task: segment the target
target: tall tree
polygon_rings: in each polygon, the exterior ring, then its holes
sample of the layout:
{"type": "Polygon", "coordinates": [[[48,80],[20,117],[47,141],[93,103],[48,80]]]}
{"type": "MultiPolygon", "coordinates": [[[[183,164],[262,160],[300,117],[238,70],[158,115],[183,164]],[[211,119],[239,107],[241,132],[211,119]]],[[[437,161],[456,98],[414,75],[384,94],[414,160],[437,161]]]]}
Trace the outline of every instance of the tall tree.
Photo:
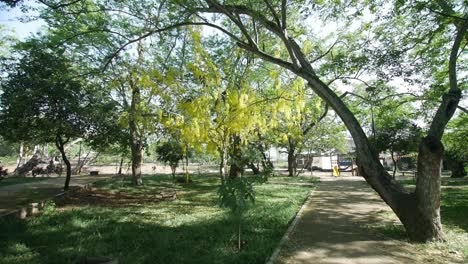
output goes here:
{"type": "MultiPolygon", "coordinates": [[[[236,0],[220,2],[216,0],[190,1],[142,1],[137,4],[124,1],[118,3],[120,10],[132,10],[130,16],[121,15],[129,30],[116,30],[113,35],[123,44],[106,58],[111,58],[130,45],[148,37],[188,25],[203,25],[219,30],[244,50],[264,60],[277,65],[304,79],[310,89],[323,99],[340,117],[353,137],[356,147],[358,165],[366,180],[399,217],[411,239],[422,241],[444,238],[440,218],[440,162],[443,152],[441,140],[445,127],[455,111],[460,100],[462,88],[457,77],[458,61],[467,59],[463,52],[467,37],[468,17],[464,1],[395,1],[389,4],[383,1],[310,1],[236,0]],[[378,160],[363,129],[353,113],[334,89],[331,81],[357,75],[363,70],[353,66],[354,62],[369,65],[364,70],[385,82],[406,74],[414,73],[410,79],[414,80],[422,74],[432,77],[422,79],[428,92],[441,99],[430,122],[428,133],[421,141],[419,150],[417,187],[414,192],[407,191],[388,174],[378,160]],[[337,21],[329,30],[340,39],[334,43],[345,42],[346,52],[333,53],[338,45],[331,43],[329,50],[309,49],[311,42],[320,46],[331,41],[323,36],[322,27],[316,26],[330,21],[337,21]],[[375,13],[377,27],[372,27],[373,23],[361,17],[366,13],[375,13]],[[332,62],[325,72],[321,67],[327,60],[332,62]],[[351,24],[354,19],[359,31],[348,32],[357,27],[351,24]],[[430,65],[449,65],[446,67],[425,67],[430,65]],[[369,36],[380,38],[372,42],[369,36]],[[311,23],[299,23],[295,21],[311,21],[311,23]],[[132,23],[138,19],[141,23],[132,23]],[[132,8],[126,9],[126,4],[132,8]]],[[[99,11],[107,12],[105,7],[116,3],[106,2],[93,7],[80,2],[76,5],[59,8],[62,14],[79,18],[81,14],[99,11]]],[[[74,37],[89,34],[97,30],[86,27],[84,32],[75,32],[74,37]]],[[[110,31],[106,26],[98,29],[110,31]]]]}
{"type": "Polygon", "coordinates": [[[71,165],[64,147],[71,139],[91,135],[93,130],[93,122],[90,117],[94,106],[100,103],[101,99],[94,88],[90,86],[80,77],[74,66],[67,57],[63,50],[52,50],[45,44],[38,40],[30,40],[23,45],[21,57],[18,62],[10,65],[7,76],[3,79],[1,101],[3,107],[0,114],[0,124],[7,129],[2,129],[1,133],[7,139],[18,142],[23,141],[32,141],[40,143],[54,143],[61,155],[63,161],[66,165],[66,177],[64,189],[68,190],[71,177],[71,165]]]}

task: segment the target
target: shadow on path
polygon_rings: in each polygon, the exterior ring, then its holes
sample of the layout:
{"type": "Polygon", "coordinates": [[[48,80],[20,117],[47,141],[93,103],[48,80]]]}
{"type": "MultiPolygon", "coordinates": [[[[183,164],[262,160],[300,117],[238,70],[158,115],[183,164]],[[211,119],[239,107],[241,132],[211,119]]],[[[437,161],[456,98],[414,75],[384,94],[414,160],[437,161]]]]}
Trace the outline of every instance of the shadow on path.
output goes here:
{"type": "MultiPolygon", "coordinates": [[[[418,260],[406,247],[404,242],[380,237],[373,233],[367,226],[378,221],[392,221],[379,218],[379,212],[391,210],[387,206],[361,178],[355,177],[332,178],[328,177],[322,179],[306,204],[302,215],[289,240],[281,250],[276,263],[325,263],[329,264],[346,263],[377,263],[381,264],[388,263],[414,263],[418,260]]],[[[395,216],[394,221],[398,221],[395,216]]]]}

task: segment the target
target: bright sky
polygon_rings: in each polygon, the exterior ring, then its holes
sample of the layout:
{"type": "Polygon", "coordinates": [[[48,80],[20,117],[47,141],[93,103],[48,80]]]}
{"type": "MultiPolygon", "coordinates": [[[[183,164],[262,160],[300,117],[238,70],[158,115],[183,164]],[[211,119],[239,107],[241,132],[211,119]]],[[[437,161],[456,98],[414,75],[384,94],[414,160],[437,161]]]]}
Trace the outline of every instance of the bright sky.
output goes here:
{"type": "MultiPolygon", "coordinates": [[[[20,21],[22,17],[26,17],[19,8],[6,8],[4,4],[0,4],[0,25],[4,25],[8,29],[15,33],[17,39],[22,40],[35,33],[39,31],[44,22],[40,21],[34,21],[26,23],[20,21]]],[[[321,34],[326,35],[333,31],[333,29],[337,28],[337,24],[330,24],[318,26],[320,32],[315,32],[321,34]]],[[[407,87],[402,80],[396,79],[391,84],[396,87],[398,92],[403,92],[407,91],[407,87]]],[[[217,32],[211,28],[203,28],[203,34],[205,35],[216,34],[217,32]]],[[[339,87],[339,90],[348,90],[350,87],[339,87]]],[[[467,100],[462,100],[461,105],[467,105],[467,100]]],[[[312,21],[308,21],[308,23],[312,23],[312,21]]]]}
{"type": "Polygon", "coordinates": [[[14,9],[7,8],[2,4],[0,4],[0,24],[6,26],[6,28],[12,30],[15,34],[18,39],[23,40],[29,36],[33,33],[37,32],[44,23],[40,21],[34,21],[26,23],[21,22],[20,20],[24,15],[19,8],[12,8],[14,9]]]}

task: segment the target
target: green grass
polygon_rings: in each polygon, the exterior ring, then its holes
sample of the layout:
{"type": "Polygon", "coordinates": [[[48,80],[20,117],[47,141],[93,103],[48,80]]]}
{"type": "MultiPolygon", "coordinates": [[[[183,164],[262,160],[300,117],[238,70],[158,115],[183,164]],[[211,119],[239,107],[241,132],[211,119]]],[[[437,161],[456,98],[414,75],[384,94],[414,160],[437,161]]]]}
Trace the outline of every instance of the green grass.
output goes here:
{"type": "Polygon", "coordinates": [[[0,181],[0,187],[8,186],[18,184],[28,183],[41,181],[43,180],[50,179],[47,177],[35,177],[37,178],[29,177],[19,177],[15,176],[13,177],[8,177],[0,181]]]}
{"type": "MultiPolygon", "coordinates": [[[[449,177],[442,177],[441,208],[441,217],[447,242],[437,242],[425,244],[413,244],[418,250],[427,252],[436,250],[440,251],[441,263],[445,262],[443,257],[451,257],[458,256],[468,261],[468,179],[453,179],[449,177]]],[[[387,224],[385,225],[377,225],[373,228],[383,235],[395,239],[408,240],[402,224],[387,224]]],[[[405,185],[415,185],[414,179],[399,181],[405,185]]],[[[438,260],[433,259],[431,263],[439,263],[438,260]]],[[[434,256],[428,256],[427,259],[434,258],[434,256]]]]}
{"type": "Polygon", "coordinates": [[[256,186],[257,201],[247,212],[243,221],[243,239],[245,243],[241,252],[237,252],[236,225],[230,215],[229,211],[218,206],[217,194],[219,178],[208,176],[194,177],[194,183],[187,185],[173,184],[170,176],[148,176],[144,178],[145,186],[133,188],[128,180],[112,179],[97,183],[96,188],[103,190],[119,191],[139,195],[146,195],[163,190],[176,190],[178,196],[178,200],[136,205],[125,205],[109,207],[104,204],[98,205],[74,205],[73,209],[56,208],[50,204],[40,217],[30,218],[25,221],[13,220],[3,220],[0,224],[0,263],[70,263],[78,256],[89,256],[108,255],[118,257],[120,263],[264,263],[277,245],[294,215],[299,209],[310,190],[308,186],[287,185],[271,182],[256,186]]]}

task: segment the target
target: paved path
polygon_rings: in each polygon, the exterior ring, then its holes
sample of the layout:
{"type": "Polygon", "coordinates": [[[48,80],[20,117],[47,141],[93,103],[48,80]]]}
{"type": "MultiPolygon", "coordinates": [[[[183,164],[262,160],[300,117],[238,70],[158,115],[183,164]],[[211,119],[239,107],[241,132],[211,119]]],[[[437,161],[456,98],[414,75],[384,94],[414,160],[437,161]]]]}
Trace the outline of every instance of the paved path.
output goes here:
{"type": "MultiPolygon", "coordinates": [[[[299,264],[305,263],[318,264],[336,264],[340,263],[351,264],[370,264],[413,263],[418,262],[414,255],[406,248],[404,242],[387,239],[378,236],[365,226],[380,220],[382,210],[390,210],[360,177],[343,177],[339,178],[323,177],[315,190],[305,205],[303,212],[294,230],[290,235],[288,240],[281,249],[276,263],[299,264]]],[[[386,221],[398,221],[394,218],[386,221]]]]}
{"type": "MultiPolygon", "coordinates": [[[[65,180],[65,177],[58,177],[50,179],[34,182],[11,185],[0,187],[0,215],[2,215],[18,208],[28,202],[50,198],[57,194],[62,193],[65,180]]],[[[107,175],[91,176],[87,175],[85,176],[72,176],[70,184],[70,187],[75,186],[79,186],[81,187],[87,184],[102,180],[111,177],[111,175],[107,175]]]]}

